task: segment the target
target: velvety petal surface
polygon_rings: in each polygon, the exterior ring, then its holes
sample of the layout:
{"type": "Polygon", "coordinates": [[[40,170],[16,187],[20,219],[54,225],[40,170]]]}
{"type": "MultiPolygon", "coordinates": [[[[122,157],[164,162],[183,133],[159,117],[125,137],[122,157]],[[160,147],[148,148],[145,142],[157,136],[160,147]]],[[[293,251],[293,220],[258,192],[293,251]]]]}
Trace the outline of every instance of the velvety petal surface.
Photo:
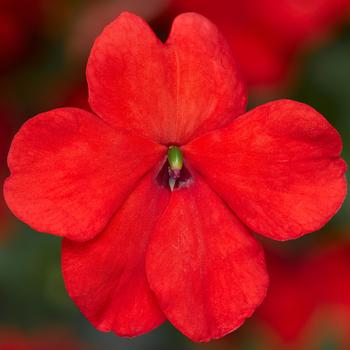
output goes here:
{"type": "Polygon", "coordinates": [[[7,204],[16,216],[36,230],[67,237],[76,240],[86,240],[91,238],[103,229],[111,217],[140,179],[155,163],[161,160],[166,149],[148,140],[130,135],[125,132],[117,132],[96,116],[82,110],[65,108],[43,113],[26,122],[14,138],[8,157],[8,163],[11,173],[4,186],[4,193],[7,204]]]}
{"type": "Polygon", "coordinates": [[[88,64],[87,73],[89,88],[89,100],[92,108],[96,113],[113,126],[132,130],[163,144],[182,144],[203,133],[226,125],[235,117],[243,113],[246,102],[245,89],[238,75],[237,69],[228,46],[214,25],[202,16],[192,13],[180,15],[174,21],[170,36],[164,45],[142,19],[129,13],[124,13],[107,27],[94,44],[88,64]]]}
{"type": "Polygon", "coordinates": [[[259,244],[223,203],[200,178],[196,178],[193,185],[173,192],[168,206],[158,223],[149,245],[146,260],[146,268],[148,280],[162,310],[170,322],[193,341],[206,341],[221,337],[239,327],[254,311],[264,298],[268,282],[263,253],[259,244]]]}
{"type": "Polygon", "coordinates": [[[145,273],[145,254],[150,236],[159,217],[162,213],[168,201],[170,192],[156,183],[153,175],[147,175],[138,186],[102,233],[91,241],[82,243],[64,240],[62,252],[62,266],[66,287],[70,295],[82,312],[96,328],[102,331],[112,331],[121,336],[135,336],[146,332],[158,326],[164,321],[164,317],[157,305],[154,297],[149,288],[145,273]]]}
{"type": "Polygon", "coordinates": [[[185,158],[224,199],[243,222],[256,232],[278,240],[292,239],[320,228],[339,210],[346,194],[345,163],[340,157],[342,143],[339,134],[318,112],[304,104],[287,100],[281,100],[263,105],[254,109],[236,120],[228,127],[199,138],[184,147],[185,158]]]}

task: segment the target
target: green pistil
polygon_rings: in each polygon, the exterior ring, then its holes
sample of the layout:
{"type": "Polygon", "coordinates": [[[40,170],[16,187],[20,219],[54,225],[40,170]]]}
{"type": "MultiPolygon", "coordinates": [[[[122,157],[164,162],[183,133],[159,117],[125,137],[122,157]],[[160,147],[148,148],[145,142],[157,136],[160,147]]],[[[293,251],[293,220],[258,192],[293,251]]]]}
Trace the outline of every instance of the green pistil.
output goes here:
{"type": "Polygon", "coordinates": [[[170,146],[168,150],[169,176],[169,186],[172,192],[174,188],[177,180],[180,176],[181,170],[183,166],[183,156],[181,151],[178,147],[174,146],[170,146]]]}
{"type": "Polygon", "coordinates": [[[178,147],[174,146],[170,146],[168,150],[168,159],[169,165],[171,170],[181,170],[183,166],[183,156],[181,151],[178,147]]]}

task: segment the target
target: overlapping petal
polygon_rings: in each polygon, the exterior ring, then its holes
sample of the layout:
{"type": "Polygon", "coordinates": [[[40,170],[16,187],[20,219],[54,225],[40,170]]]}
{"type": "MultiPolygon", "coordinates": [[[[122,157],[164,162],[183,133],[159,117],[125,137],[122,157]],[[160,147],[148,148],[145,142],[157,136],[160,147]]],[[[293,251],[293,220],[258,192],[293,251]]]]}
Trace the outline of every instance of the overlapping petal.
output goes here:
{"type": "Polygon", "coordinates": [[[148,286],[145,271],[145,255],[150,235],[169,198],[169,191],[157,185],[152,174],[146,176],[138,186],[102,233],[94,239],[83,243],[64,240],[62,252],[62,267],[66,286],[70,295],[83,313],[99,330],[106,331],[112,330],[117,334],[123,336],[135,336],[146,332],[160,325],[164,320],[164,316],[158,307],[154,297],[148,286]]]}
{"type": "Polygon", "coordinates": [[[78,109],[66,108],[40,114],[25,123],[14,139],[9,153],[8,162],[11,173],[4,186],[4,194],[8,205],[16,216],[37,230],[62,236],[75,240],[88,240],[101,231],[118,208],[143,175],[163,157],[165,151],[163,147],[145,139],[116,131],[94,115],[78,109]]]}
{"type": "Polygon", "coordinates": [[[263,253],[260,246],[224,204],[200,178],[196,177],[194,185],[180,189],[173,192],[169,205],[159,221],[151,239],[146,258],[146,269],[149,283],[157,298],[159,304],[165,315],[173,325],[194,341],[205,341],[221,337],[239,327],[261,302],[265,295],[268,279],[266,272],[263,253]]]}
{"type": "Polygon", "coordinates": [[[184,14],[175,19],[169,38],[165,44],[160,41],[144,21],[135,15],[124,13],[107,27],[95,43],[88,63],[87,72],[89,87],[89,99],[92,109],[107,122],[116,127],[132,130],[163,144],[181,144],[200,134],[226,125],[235,117],[241,114],[244,110],[246,102],[245,90],[227,44],[213,24],[203,17],[194,13],[184,14]]]}
{"type": "Polygon", "coordinates": [[[185,157],[202,175],[205,179],[225,200],[244,223],[256,232],[278,240],[291,239],[321,228],[340,208],[346,193],[346,181],[344,175],[347,166],[339,156],[342,146],[339,134],[322,116],[309,106],[288,100],[281,100],[260,106],[237,119],[228,127],[199,138],[184,147],[185,157]]]}

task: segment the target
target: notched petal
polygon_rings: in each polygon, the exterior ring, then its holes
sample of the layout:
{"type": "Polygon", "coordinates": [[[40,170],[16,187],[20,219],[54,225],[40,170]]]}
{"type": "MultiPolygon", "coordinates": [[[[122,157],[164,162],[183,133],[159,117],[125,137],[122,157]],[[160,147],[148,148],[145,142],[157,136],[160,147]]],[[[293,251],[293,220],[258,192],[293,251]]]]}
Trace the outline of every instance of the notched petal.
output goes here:
{"type": "Polygon", "coordinates": [[[346,164],[340,157],[342,143],[338,132],[329,124],[325,118],[312,108],[304,104],[288,100],[280,100],[260,106],[237,119],[226,128],[199,138],[183,148],[185,158],[198,171],[225,200],[236,214],[254,231],[277,240],[292,239],[321,228],[334,216],[343,203],[347,190],[345,175],[346,164]]]}
{"type": "Polygon", "coordinates": [[[168,146],[184,144],[194,137],[227,124],[244,111],[246,102],[245,88],[239,76],[237,68],[227,44],[214,25],[202,16],[192,13],[184,14],[176,18],[173,24],[170,36],[165,44],[160,41],[145,22],[137,16],[124,12],[115,21],[108,25],[93,46],[87,68],[87,76],[89,88],[89,99],[92,109],[102,118],[114,127],[130,130],[168,146]]]}
{"type": "Polygon", "coordinates": [[[121,132],[117,132],[94,115],[79,109],[65,108],[43,113],[27,121],[14,138],[8,157],[8,162],[11,173],[4,186],[4,196],[9,207],[18,218],[39,231],[66,237],[75,240],[82,241],[90,239],[102,230],[142,176],[166,154],[166,149],[150,141],[121,132]]]}

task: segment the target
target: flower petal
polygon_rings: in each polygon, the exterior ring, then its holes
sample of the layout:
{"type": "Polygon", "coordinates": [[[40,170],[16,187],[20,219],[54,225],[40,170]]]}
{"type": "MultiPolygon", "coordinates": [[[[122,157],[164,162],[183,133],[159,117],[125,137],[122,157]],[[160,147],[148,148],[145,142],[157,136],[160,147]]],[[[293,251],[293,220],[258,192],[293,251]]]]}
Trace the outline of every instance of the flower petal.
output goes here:
{"type": "Polygon", "coordinates": [[[206,341],[219,338],[239,327],[253,312],[264,298],[268,282],[262,248],[221,201],[201,179],[197,178],[192,186],[174,191],[168,206],[158,223],[149,245],[146,258],[146,269],[148,280],[162,310],[171,323],[183,333],[194,341],[206,341]]]}
{"type": "Polygon", "coordinates": [[[4,185],[4,194],[7,203],[15,215],[38,231],[64,236],[74,240],[86,240],[91,238],[103,229],[111,217],[140,179],[156,162],[160,161],[166,151],[163,147],[142,138],[129,135],[125,132],[117,132],[95,116],[82,110],[66,108],[40,114],[26,122],[15,137],[10,150],[8,161],[11,174],[4,185]]]}
{"type": "Polygon", "coordinates": [[[244,223],[256,232],[278,240],[292,239],[320,228],[337,212],[343,202],[346,192],[346,181],[344,175],[346,168],[344,161],[339,156],[342,145],[339,134],[320,114],[305,104],[287,100],[281,100],[260,106],[234,121],[229,127],[209,134],[198,139],[184,148],[185,159],[190,162],[225,200],[244,223]]]}
{"type": "Polygon", "coordinates": [[[162,43],[142,19],[129,13],[124,13],[107,27],[94,44],[88,64],[87,75],[89,86],[89,98],[92,109],[107,122],[116,127],[132,130],[163,144],[182,144],[203,133],[227,125],[233,118],[244,112],[246,101],[245,88],[240,80],[228,46],[214,25],[202,16],[191,13],[181,15],[175,19],[170,36],[166,44],[162,43]]]}
{"type": "Polygon", "coordinates": [[[62,252],[62,268],[67,289],[70,295],[82,312],[96,328],[102,331],[112,331],[121,336],[135,336],[149,331],[163,323],[164,318],[148,285],[145,273],[145,254],[150,234],[153,230],[156,222],[163,211],[168,201],[170,192],[157,184],[152,175],[147,175],[118,212],[104,231],[94,239],[83,243],[64,240],[62,252]]]}
{"type": "MultiPolygon", "coordinates": [[[[174,21],[171,32],[166,44],[173,53],[176,59],[177,103],[175,134],[174,142],[183,143],[202,133],[222,127],[244,112],[246,107],[246,93],[244,85],[241,80],[229,46],[216,27],[204,17],[193,13],[179,15],[174,21]]],[[[168,128],[174,128],[170,124],[168,128]]]]}

